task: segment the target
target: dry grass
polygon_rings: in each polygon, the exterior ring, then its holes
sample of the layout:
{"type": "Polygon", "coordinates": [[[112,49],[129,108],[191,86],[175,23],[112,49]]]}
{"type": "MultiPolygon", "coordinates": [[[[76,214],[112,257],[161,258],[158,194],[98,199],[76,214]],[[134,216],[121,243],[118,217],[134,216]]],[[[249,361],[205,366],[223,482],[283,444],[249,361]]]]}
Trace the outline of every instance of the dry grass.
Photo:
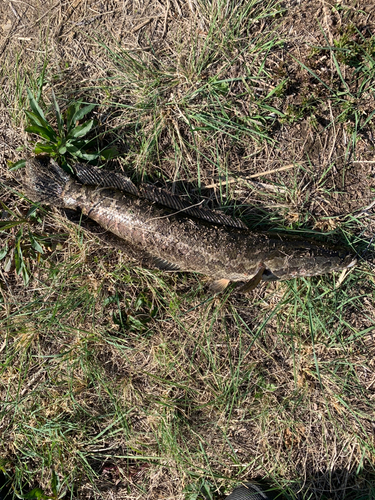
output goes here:
{"type": "Polygon", "coordinates": [[[2,215],[0,233],[8,254],[0,261],[0,466],[12,479],[16,493],[37,485],[56,499],[65,492],[72,498],[220,499],[237,483],[257,477],[268,478],[292,498],[320,499],[369,498],[374,497],[374,398],[375,392],[374,347],[373,206],[373,121],[375,54],[373,5],[279,2],[168,1],[164,2],[87,1],[57,2],[30,0],[26,2],[2,2],[0,50],[0,163],[2,215]],[[20,195],[20,170],[10,171],[9,164],[31,153],[30,137],[25,132],[26,87],[31,88],[53,122],[51,88],[64,111],[71,101],[95,102],[93,138],[98,150],[112,144],[122,155],[109,165],[139,180],[143,178],[240,215],[252,227],[294,230],[309,235],[324,231],[334,240],[346,240],[360,256],[360,265],[344,277],[332,276],[262,285],[248,297],[229,292],[212,298],[203,277],[150,271],[109,245],[98,229],[68,214],[32,206],[20,195]],[[29,279],[15,271],[20,250],[29,279]],[[36,251],[35,239],[44,252],[36,251]]]}

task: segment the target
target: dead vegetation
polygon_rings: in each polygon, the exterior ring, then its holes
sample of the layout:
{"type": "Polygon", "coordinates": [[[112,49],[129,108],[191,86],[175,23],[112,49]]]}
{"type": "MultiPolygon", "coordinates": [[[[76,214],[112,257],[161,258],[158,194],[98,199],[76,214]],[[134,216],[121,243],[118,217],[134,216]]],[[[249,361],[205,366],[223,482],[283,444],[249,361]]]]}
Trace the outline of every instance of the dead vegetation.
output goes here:
{"type": "Polygon", "coordinates": [[[375,23],[373,2],[283,2],[159,1],[155,2],[80,0],[62,2],[6,0],[0,4],[0,171],[1,175],[0,360],[0,466],[12,479],[15,492],[37,486],[55,499],[66,493],[73,498],[220,499],[237,483],[257,477],[267,477],[293,498],[370,498],[374,493],[374,279],[371,264],[373,257],[375,23]],[[247,297],[230,293],[212,298],[201,276],[156,272],[143,268],[100,238],[100,231],[75,216],[33,206],[21,196],[20,171],[11,169],[13,163],[31,153],[35,136],[25,133],[28,87],[56,128],[52,89],[63,114],[72,101],[97,104],[90,117],[96,121],[89,138],[96,152],[111,146],[120,154],[108,163],[108,168],[127,172],[134,180],[147,180],[239,215],[252,227],[296,231],[303,234],[330,233],[332,240],[345,240],[360,256],[360,265],[345,276],[328,276],[263,285],[247,297]]]}

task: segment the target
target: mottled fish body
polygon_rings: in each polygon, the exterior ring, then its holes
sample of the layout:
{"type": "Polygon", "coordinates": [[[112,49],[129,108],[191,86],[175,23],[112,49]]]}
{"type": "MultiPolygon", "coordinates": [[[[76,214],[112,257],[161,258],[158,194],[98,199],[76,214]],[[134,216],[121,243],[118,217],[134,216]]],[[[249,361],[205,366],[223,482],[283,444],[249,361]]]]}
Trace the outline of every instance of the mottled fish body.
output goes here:
{"type": "Polygon", "coordinates": [[[141,251],[146,252],[165,269],[197,272],[214,278],[217,284],[216,290],[223,289],[230,281],[248,283],[245,288],[252,289],[261,279],[283,280],[301,276],[312,276],[340,270],[355,265],[355,258],[345,250],[335,248],[325,245],[271,233],[258,233],[225,225],[218,225],[187,217],[180,213],[172,214],[162,207],[145,199],[112,188],[88,186],[76,181],[66,173],[52,160],[48,163],[35,158],[27,161],[26,166],[25,185],[26,193],[32,200],[55,206],[79,210],[107,230],[115,234],[141,251]]]}

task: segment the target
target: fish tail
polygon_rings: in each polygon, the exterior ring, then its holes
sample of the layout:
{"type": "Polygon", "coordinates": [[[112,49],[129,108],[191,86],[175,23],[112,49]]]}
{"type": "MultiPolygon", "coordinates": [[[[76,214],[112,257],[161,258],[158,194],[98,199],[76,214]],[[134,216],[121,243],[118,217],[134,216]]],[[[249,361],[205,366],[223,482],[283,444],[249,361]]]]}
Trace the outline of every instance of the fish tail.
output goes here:
{"type": "Polygon", "coordinates": [[[26,162],[24,181],[25,192],[28,197],[35,202],[41,202],[45,204],[57,206],[64,206],[63,197],[64,188],[71,179],[69,175],[51,158],[46,159],[42,158],[29,158],[26,162]]]}

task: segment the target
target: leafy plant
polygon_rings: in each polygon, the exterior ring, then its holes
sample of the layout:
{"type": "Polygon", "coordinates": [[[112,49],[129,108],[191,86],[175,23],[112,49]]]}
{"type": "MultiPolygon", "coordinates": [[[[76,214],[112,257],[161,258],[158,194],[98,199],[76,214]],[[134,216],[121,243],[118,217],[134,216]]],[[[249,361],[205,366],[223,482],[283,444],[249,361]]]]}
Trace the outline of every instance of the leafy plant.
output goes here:
{"type": "Polygon", "coordinates": [[[67,160],[72,159],[75,161],[83,160],[90,161],[113,158],[117,154],[117,150],[112,147],[107,148],[99,152],[93,152],[93,140],[86,137],[88,133],[92,130],[94,123],[93,119],[88,120],[80,124],[78,123],[95,108],[96,104],[87,104],[82,107],[82,102],[74,102],[67,109],[64,116],[61,112],[54,93],[52,92],[53,103],[57,125],[57,131],[53,128],[47,120],[40,106],[30,90],[28,88],[27,92],[31,111],[24,110],[30,125],[24,130],[39,136],[44,141],[38,141],[34,146],[33,152],[36,154],[47,154],[53,158],[57,158],[63,167],[67,165],[67,160]]]}
{"type": "Polygon", "coordinates": [[[150,321],[157,313],[157,308],[155,308],[150,300],[142,293],[134,300],[130,300],[126,297],[121,298],[117,292],[115,295],[109,297],[104,301],[105,306],[115,304],[118,310],[113,312],[113,322],[119,326],[124,331],[136,332],[140,333],[147,329],[147,325],[150,321]]]}
{"type": "Polygon", "coordinates": [[[34,206],[24,218],[20,218],[12,211],[6,207],[6,211],[13,215],[13,220],[0,221],[0,235],[6,233],[9,237],[0,248],[0,261],[2,261],[3,268],[5,272],[9,272],[11,269],[15,269],[16,273],[22,277],[26,286],[30,279],[30,261],[39,261],[40,256],[44,254],[43,245],[43,237],[32,232],[30,228],[30,218],[35,217],[35,210],[34,206]]]}

